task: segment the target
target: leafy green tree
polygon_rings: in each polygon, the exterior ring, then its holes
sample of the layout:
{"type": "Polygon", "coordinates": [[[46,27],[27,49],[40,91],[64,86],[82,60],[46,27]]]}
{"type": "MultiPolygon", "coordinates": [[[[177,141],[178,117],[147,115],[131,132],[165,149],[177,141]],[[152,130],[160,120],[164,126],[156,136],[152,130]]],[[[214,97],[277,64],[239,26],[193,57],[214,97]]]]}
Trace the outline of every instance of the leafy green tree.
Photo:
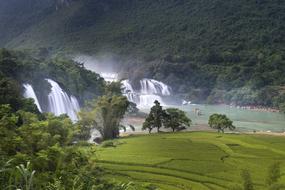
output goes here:
{"type": "Polygon", "coordinates": [[[21,112],[21,117],[24,121],[22,126],[17,129],[18,137],[19,142],[17,146],[19,150],[23,153],[30,155],[35,155],[40,151],[48,149],[48,147],[54,146],[58,143],[61,147],[72,143],[73,135],[72,131],[73,125],[71,121],[67,116],[61,117],[55,117],[54,115],[50,114],[46,116],[46,120],[42,121],[37,119],[36,115],[29,113],[21,112]]]}
{"type": "Polygon", "coordinates": [[[0,105],[0,137],[1,141],[0,146],[0,154],[9,155],[14,155],[16,152],[17,137],[17,133],[16,131],[18,127],[18,125],[17,127],[19,117],[13,112],[11,106],[9,105],[0,105]]]}
{"type": "Polygon", "coordinates": [[[171,128],[174,133],[175,129],[177,131],[185,129],[186,127],[190,127],[192,120],[187,117],[185,112],[176,108],[169,108],[165,110],[160,105],[160,104],[157,100],[153,103],[156,104],[151,108],[150,112],[143,123],[142,130],[148,130],[149,134],[155,128],[157,128],[158,133],[160,129],[163,125],[165,128],[171,128]]]}
{"type": "Polygon", "coordinates": [[[157,131],[158,133],[163,124],[163,120],[164,118],[165,112],[162,108],[162,107],[158,101],[156,99],[154,103],[155,104],[151,109],[149,114],[148,117],[150,118],[146,120],[151,121],[150,123],[153,125],[153,128],[157,128],[157,131]]]}
{"type": "Polygon", "coordinates": [[[173,132],[176,131],[182,130],[186,128],[186,127],[190,127],[192,120],[187,117],[185,112],[176,108],[169,108],[167,109],[166,110],[166,114],[164,114],[164,118],[163,123],[166,129],[167,128],[171,128],[173,132]]]}
{"type": "Polygon", "coordinates": [[[129,106],[127,111],[129,115],[130,114],[136,115],[139,111],[139,109],[138,109],[136,104],[133,102],[129,102],[129,106]]]}
{"type": "Polygon", "coordinates": [[[34,101],[35,100],[31,98],[25,99],[27,98],[23,98],[21,102],[21,110],[28,112],[35,113],[39,115],[40,115],[40,113],[34,101]]]}
{"type": "Polygon", "coordinates": [[[116,96],[122,95],[122,86],[121,82],[112,82],[108,84],[107,84],[105,88],[105,95],[109,96],[118,95],[116,96]]]}
{"type": "Polygon", "coordinates": [[[10,104],[10,105],[13,109],[14,110],[18,110],[21,106],[21,97],[20,88],[17,82],[17,81],[14,80],[9,78],[1,78],[0,76],[0,104],[10,104]]]}
{"type": "Polygon", "coordinates": [[[219,132],[223,132],[223,134],[225,129],[234,130],[235,128],[232,123],[234,122],[230,120],[226,115],[220,114],[214,114],[210,116],[208,123],[211,128],[219,130],[217,131],[219,132]]]}
{"type": "Polygon", "coordinates": [[[86,129],[86,126],[90,125],[99,131],[102,136],[103,139],[105,140],[117,138],[119,135],[119,131],[122,126],[120,123],[122,118],[124,117],[125,113],[128,109],[129,103],[126,97],[114,95],[114,96],[110,97],[106,96],[103,96],[94,101],[90,104],[79,114],[80,118],[80,123],[84,124],[84,125],[86,129]]]}
{"type": "Polygon", "coordinates": [[[0,49],[0,74],[5,74],[7,76],[12,77],[10,76],[14,77],[15,74],[18,69],[19,69],[15,58],[12,54],[11,52],[6,49],[0,49]]]}
{"type": "Polygon", "coordinates": [[[155,127],[154,123],[154,119],[152,115],[148,115],[145,120],[142,127],[142,130],[148,130],[149,133],[151,133],[151,132],[155,127]]]}

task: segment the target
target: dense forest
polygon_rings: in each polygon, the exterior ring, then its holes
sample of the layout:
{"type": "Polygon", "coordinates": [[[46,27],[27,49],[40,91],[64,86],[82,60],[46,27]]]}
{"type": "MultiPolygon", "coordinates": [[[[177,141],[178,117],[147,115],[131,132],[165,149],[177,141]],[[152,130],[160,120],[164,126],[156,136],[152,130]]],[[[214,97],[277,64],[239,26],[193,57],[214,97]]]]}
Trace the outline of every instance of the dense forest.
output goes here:
{"type": "Polygon", "coordinates": [[[0,46],[21,49],[34,49],[43,48],[50,54],[88,54],[96,56],[104,54],[113,54],[118,64],[122,65],[121,73],[125,76],[136,80],[145,77],[154,78],[170,85],[179,96],[196,102],[223,103],[242,105],[265,106],[277,108],[284,108],[284,85],[285,57],[284,53],[285,5],[284,1],[278,0],[241,0],[225,1],[219,0],[187,1],[183,0],[151,1],[110,0],[106,1],[96,0],[58,1],[36,1],[32,0],[20,1],[14,0],[10,2],[1,2],[0,15],[0,22],[5,29],[0,32],[0,46]],[[13,19],[17,22],[9,22],[13,19]]]}
{"type": "MultiPolygon", "coordinates": [[[[57,116],[51,113],[41,113],[32,98],[27,99],[23,97],[23,84],[28,82],[34,85],[35,89],[42,93],[48,94],[50,90],[49,84],[44,80],[46,77],[54,79],[63,86],[66,92],[75,94],[83,100],[96,102],[96,108],[100,113],[109,106],[108,100],[113,98],[112,107],[108,108],[115,111],[113,115],[108,114],[110,118],[107,120],[118,118],[116,122],[103,128],[106,135],[106,139],[111,138],[107,134],[113,134],[114,130],[118,131],[112,138],[116,138],[120,133],[116,128],[129,105],[127,98],[121,95],[120,83],[107,85],[101,77],[97,74],[87,70],[77,63],[62,58],[46,59],[32,56],[27,53],[15,51],[9,51],[5,49],[0,49],[0,137],[1,141],[0,146],[0,189],[5,189],[10,190],[14,189],[29,190],[37,189],[50,190],[63,190],[67,189],[86,190],[124,190],[129,188],[130,184],[115,180],[111,181],[104,180],[105,171],[95,165],[94,161],[90,161],[90,155],[95,155],[94,151],[86,152],[82,148],[92,146],[86,141],[91,137],[90,130],[95,126],[91,124],[90,119],[85,117],[87,113],[92,115],[95,111],[86,112],[82,111],[80,121],[74,122],[65,114],[57,116]]],[[[92,121],[97,117],[91,115],[92,121]]],[[[101,126],[97,121],[96,126],[101,126]]]]}
{"type": "Polygon", "coordinates": [[[1,103],[8,103],[15,106],[20,104],[16,102],[12,103],[9,98],[21,97],[23,93],[23,84],[28,83],[33,85],[37,94],[41,96],[48,93],[50,89],[50,86],[45,79],[47,78],[51,78],[56,81],[70,94],[74,94],[80,101],[82,106],[85,101],[101,95],[104,93],[105,83],[104,79],[97,74],[87,70],[81,64],[59,57],[51,59],[42,57],[40,52],[35,56],[25,52],[13,51],[9,51],[5,49],[0,49],[0,63],[1,95],[1,103]]]}

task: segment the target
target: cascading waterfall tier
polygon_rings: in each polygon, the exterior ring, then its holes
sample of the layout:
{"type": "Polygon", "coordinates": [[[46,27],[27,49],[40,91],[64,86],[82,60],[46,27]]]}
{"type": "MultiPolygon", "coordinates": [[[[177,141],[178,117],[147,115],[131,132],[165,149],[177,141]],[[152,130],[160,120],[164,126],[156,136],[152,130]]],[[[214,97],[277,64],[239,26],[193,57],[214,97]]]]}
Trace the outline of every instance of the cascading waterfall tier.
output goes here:
{"type": "Polygon", "coordinates": [[[57,116],[61,115],[62,114],[66,114],[74,121],[76,121],[78,119],[76,114],[80,109],[79,104],[77,100],[74,96],[70,96],[70,98],[67,93],[54,81],[50,79],[46,79],[47,81],[51,86],[51,91],[48,96],[48,111],[53,113],[57,116]]]}
{"type": "Polygon", "coordinates": [[[139,97],[138,95],[134,90],[129,80],[125,80],[121,81],[123,89],[123,94],[127,97],[129,101],[136,103],[139,102],[139,97]]]}
{"type": "Polygon", "coordinates": [[[48,95],[48,100],[47,109],[42,109],[37,97],[31,84],[22,84],[25,89],[23,96],[26,98],[30,98],[34,99],[34,101],[40,112],[49,112],[53,113],[57,116],[61,115],[62,114],[67,114],[73,122],[78,120],[77,113],[80,109],[80,107],[77,99],[73,95],[69,96],[59,85],[59,84],[54,81],[50,79],[46,79],[46,80],[51,86],[51,91],[48,95]]]}
{"type": "Polygon", "coordinates": [[[140,81],[141,89],[141,93],[144,94],[159,94],[164,96],[168,96],[172,93],[170,93],[170,88],[165,84],[159,81],[157,81],[153,79],[143,79],[140,81]]]}
{"type": "Polygon", "coordinates": [[[159,81],[152,79],[144,79],[140,80],[140,89],[138,90],[134,90],[129,80],[126,80],[122,81],[123,89],[123,94],[127,97],[129,101],[136,103],[140,108],[151,107],[153,104],[155,100],[157,100],[163,105],[165,105],[163,98],[165,96],[170,96],[171,94],[170,90],[171,91],[169,86],[159,81]]]}
{"type": "Polygon", "coordinates": [[[34,99],[34,103],[35,103],[39,111],[42,112],[42,110],[37,97],[33,88],[30,84],[23,84],[23,86],[25,89],[23,96],[26,98],[30,98],[34,99]]]}

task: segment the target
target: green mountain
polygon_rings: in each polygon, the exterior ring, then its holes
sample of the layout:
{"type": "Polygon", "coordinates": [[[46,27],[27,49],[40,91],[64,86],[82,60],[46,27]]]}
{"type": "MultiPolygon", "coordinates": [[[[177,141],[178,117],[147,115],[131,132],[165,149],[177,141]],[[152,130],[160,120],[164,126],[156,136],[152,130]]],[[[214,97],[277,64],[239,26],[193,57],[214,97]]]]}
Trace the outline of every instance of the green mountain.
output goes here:
{"type": "Polygon", "coordinates": [[[8,48],[25,49],[32,49],[45,48],[53,53],[61,53],[72,54],[85,53],[93,55],[108,53],[115,55],[118,63],[122,65],[123,74],[134,80],[144,77],[151,77],[163,81],[172,86],[175,92],[186,98],[197,101],[207,101],[213,103],[234,103],[244,105],[261,105],[279,107],[285,102],[284,91],[285,80],[284,76],[285,66],[285,1],[279,0],[232,0],[228,1],[216,0],[158,0],[154,1],[146,0],[77,0],[71,1],[14,0],[0,3],[0,28],[5,29],[0,31],[0,46],[8,48]]]}

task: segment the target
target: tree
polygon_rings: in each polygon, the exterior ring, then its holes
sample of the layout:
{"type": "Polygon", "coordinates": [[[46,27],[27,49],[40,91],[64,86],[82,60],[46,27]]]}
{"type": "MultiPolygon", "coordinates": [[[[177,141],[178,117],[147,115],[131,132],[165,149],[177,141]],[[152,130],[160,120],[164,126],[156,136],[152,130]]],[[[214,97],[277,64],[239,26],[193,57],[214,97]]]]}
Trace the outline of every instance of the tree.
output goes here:
{"type": "Polygon", "coordinates": [[[108,96],[113,96],[117,95],[118,96],[122,95],[122,86],[121,82],[110,82],[112,83],[108,83],[105,88],[105,94],[108,96]]]}
{"type": "Polygon", "coordinates": [[[129,102],[129,106],[127,111],[129,115],[130,114],[135,115],[139,112],[139,109],[138,109],[136,104],[133,102],[129,102]]]}
{"type": "Polygon", "coordinates": [[[164,114],[164,118],[163,123],[166,129],[167,128],[171,128],[174,133],[175,129],[177,131],[185,129],[186,127],[190,127],[192,120],[187,117],[185,112],[176,108],[169,108],[167,109],[166,110],[166,114],[164,114]]]}
{"type": "Polygon", "coordinates": [[[121,120],[125,114],[129,105],[129,103],[126,97],[114,95],[115,96],[110,97],[106,96],[103,96],[96,100],[95,100],[90,104],[79,114],[80,118],[80,123],[84,124],[85,128],[89,125],[98,130],[104,140],[113,139],[118,137],[120,128],[122,128],[122,125],[120,124],[121,120]]]}
{"type": "Polygon", "coordinates": [[[165,112],[160,105],[160,104],[156,99],[154,103],[155,105],[151,108],[150,112],[145,121],[143,124],[143,130],[148,129],[150,133],[153,128],[157,128],[157,132],[159,132],[159,130],[162,126],[165,113],[165,112]]]}
{"type": "Polygon", "coordinates": [[[225,129],[234,130],[235,128],[232,123],[234,122],[230,120],[226,115],[220,114],[212,114],[209,119],[208,123],[211,128],[216,129],[217,129],[219,133],[220,131],[224,133],[224,131],[225,129]]]}
{"type": "Polygon", "coordinates": [[[160,104],[157,100],[153,103],[155,104],[151,109],[149,114],[146,118],[144,124],[143,122],[142,130],[148,130],[149,134],[155,128],[157,128],[157,132],[159,132],[159,129],[163,126],[166,128],[171,128],[174,133],[175,129],[177,131],[185,129],[186,127],[190,127],[192,120],[187,117],[185,112],[176,108],[169,108],[165,110],[164,110],[160,104]]]}
{"type": "Polygon", "coordinates": [[[17,127],[19,117],[13,112],[11,106],[9,105],[7,105],[3,104],[5,105],[0,105],[0,137],[1,141],[0,146],[0,155],[12,155],[16,153],[16,132],[18,125],[17,127]]]}
{"type": "Polygon", "coordinates": [[[151,133],[152,129],[154,129],[155,128],[153,116],[151,115],[149,115],[145,120],[142,127],[142,130],[148,130],[149,133],[151,133]]]}
{"type": "Polygon", "coordinates": [[[8,78],[1,78],[1,75],[0,77],[0,104],[10,104],[10,105],[14,111],[20,108],[21,104],[21,97],[20,88],[18,84],[15,80],[8,78]]]}

